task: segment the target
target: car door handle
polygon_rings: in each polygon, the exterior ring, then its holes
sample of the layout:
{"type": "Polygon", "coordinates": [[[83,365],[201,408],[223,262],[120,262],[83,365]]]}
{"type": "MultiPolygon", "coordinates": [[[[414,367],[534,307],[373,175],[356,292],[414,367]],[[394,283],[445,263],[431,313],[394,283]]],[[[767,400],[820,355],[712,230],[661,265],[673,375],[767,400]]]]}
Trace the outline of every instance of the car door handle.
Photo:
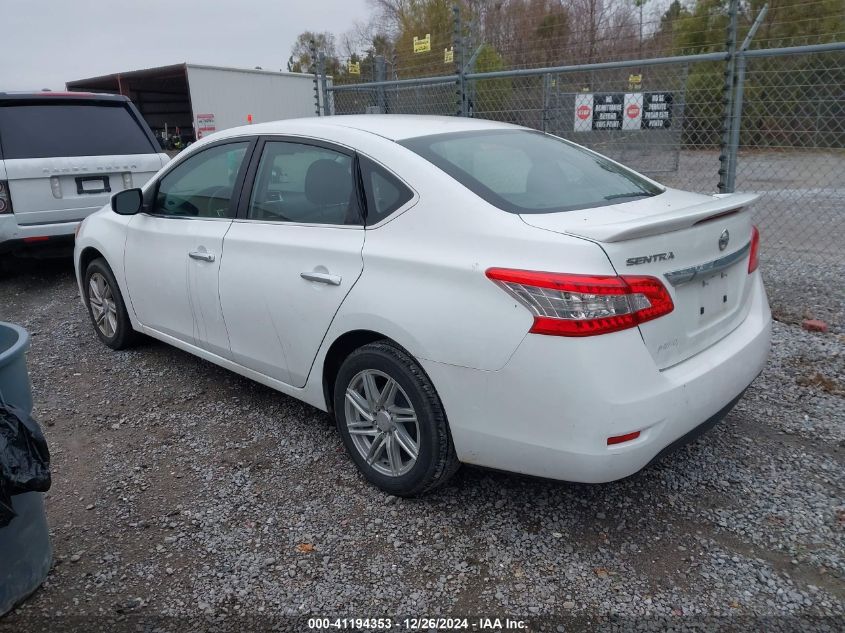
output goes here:
{"type": "Polygon", "coordinates": [[[299,275],[305,280],[320,283],[337,286],[341,285],[342,277],[328,273],[319,272],[315,272],[303,272],[299,275]]]}
{"type": "Polygon", "coordinates": [[[193,259],[198,260],[209,262],[215,261],[215,254],[205,251],[193,251],[188,253],[189,257],[193,259]]]}

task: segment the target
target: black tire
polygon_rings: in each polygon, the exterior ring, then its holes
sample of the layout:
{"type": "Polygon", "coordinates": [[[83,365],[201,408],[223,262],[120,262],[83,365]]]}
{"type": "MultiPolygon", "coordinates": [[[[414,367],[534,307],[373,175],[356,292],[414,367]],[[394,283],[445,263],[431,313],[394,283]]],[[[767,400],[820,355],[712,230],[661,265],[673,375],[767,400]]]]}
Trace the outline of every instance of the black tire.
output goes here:
{"type": "Polygon", "coordinates": [[[90,262],[84,273],[83,286],[86,306],[96,334],[104,344],[115,350],[125,349],[136,343],[140,336],[132,327],[119,287],[112,272],[104,258],[98,258],[90,262]],[[91,305],[91,279],[96,274],[100,275],[108,285],[114,302],[115,314],[115,325],[113,334],[107,335],[98,324],[91,305]]]}
{"type": "Polygon", "coordinates": [[[337,427],[348,453],[367,480],[379,488],[391,494],[404,497],[420,496],[436,489],[446,483],[460,467],[449,430],[446,415],[441,402],[430,380],[418,363],[405,351],[389,341],[377,341],[357,349],[348,356],[340,367],[334,387],[334,409],[337,427]],[[417,439],[419,446],[416,461],[407,473],[396,476],[383,474],[369,464],[354,443],[347,424],[346,415],[346,391],[357,375],[364,370],[375,370],[392,378],[401,388],[415,411],[419,431],[417,439]]]}

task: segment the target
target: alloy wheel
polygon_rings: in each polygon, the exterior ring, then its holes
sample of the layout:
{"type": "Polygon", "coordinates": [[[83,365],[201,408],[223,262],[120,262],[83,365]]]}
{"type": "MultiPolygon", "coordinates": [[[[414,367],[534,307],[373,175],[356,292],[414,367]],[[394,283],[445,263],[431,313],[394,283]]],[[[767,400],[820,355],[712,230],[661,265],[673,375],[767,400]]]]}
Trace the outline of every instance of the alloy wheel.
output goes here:
{"type": "Polygon", "coordinates": [[[94,272],[89,279],[89,285],[88,300],[96,326],[105,338],[112,338],[115,334],[117,327],[117,307],[111,287],[105,277],[100,272],[94,272]]]}
{"type": "Polygon", "coordinates": [[[351,380],[345,393],[345,419],[348,432],[354,445],[369,466],[381,474],[393,477],[402,476],[412,469],[418,458],[420,441],[419,423],[413,406],[405,391],[393,378],[378,370],[368,369],[358,372],[351,380]]]}

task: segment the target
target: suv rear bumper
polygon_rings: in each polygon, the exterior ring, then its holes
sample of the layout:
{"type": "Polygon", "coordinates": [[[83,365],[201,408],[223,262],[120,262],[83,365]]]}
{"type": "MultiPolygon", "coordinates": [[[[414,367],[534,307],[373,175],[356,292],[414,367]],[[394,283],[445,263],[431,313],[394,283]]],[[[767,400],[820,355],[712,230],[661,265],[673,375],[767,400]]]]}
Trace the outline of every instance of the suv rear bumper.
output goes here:
{"type": "Polygon", "coordinates": [[[750,312],[741,325],[713,346],[674,366],[661,371],[656,366],[637,329],[581,339],[528,334],[503,369],[491,373],[426,361],[422,362],[444,404],[458,456],[462,462],[548,478],[593,483],[613,481],[636,473],[664,452],[690,439],[722,419],[764,367],[770,344],[771,315],[759,272],[753,283],[750,312]],[[639,431],[638,438],[609,446],[608,439],[639,431]]]}
{"type": "Polygon", "coordinates": [[[25,248],[51,243],[58,238],[72,238],[80,221],[31,225],[19,225],[14,214],[0,215],[0,254],[25,248]]]}

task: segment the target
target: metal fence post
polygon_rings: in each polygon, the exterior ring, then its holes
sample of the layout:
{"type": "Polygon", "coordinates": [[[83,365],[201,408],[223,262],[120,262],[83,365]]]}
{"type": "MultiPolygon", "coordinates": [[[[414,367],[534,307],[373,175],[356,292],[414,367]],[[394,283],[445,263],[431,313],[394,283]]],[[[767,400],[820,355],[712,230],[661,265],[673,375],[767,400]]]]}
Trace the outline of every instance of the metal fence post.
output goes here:
{"type": "Polygon", "coordinates": [[[311,70],[314,76],[313,79],[313,85],[315,104],[315,112],[318,117],[321,116],[320,89],[318,55],[315,41],[312,39],[309,43],[310,54],[311,58],[311,70]]]}
{"type": "Polygon", "coordinates": [[[551,74],[547,73],[543,75],[542,88],[543,93],[542,96],[542,132],[549,132],[549,115],[551,84],[551,74]]]}
{"type": "Polygon", "coordinates": [[[461,13],[460,5],[456,4],[452,6],[453,18],[453,53],[456,70],[458,76],[456,84],[456,116],[467,117],[467,100],[464,61],[464,52],[461,13]]]}
{"type": "Polygon", "coordinates": [[[386,80],[386,66],[385,59],[382,55],[375,56],[375,81],[380,82],[376,88],[376,103],[379,113],[383,114],[387,112],[387,103],[384,83],[386,80]]]}
{"type": "Polygon", "coordinates": [[[736,46],[737,32],[738,0],[730,0],[728,12],[728,22],[726,48],[727,52],[724,74],[723,99],[724,112],[719,160],[720,166],[718,171],[719,177],[718,189],[721,194],[727,192],[727,176],[731,159],[729,152],[730,139],[732,134],[733,100],[735,85],[736,46]]]}
{"type": "MultiPolygon", "coordinates": [[[[398,81],[398,52],[394,49],[391,61],[391,73],[393,81],[398,81]]],[[[395,108],[398,108],[401,112],[400,89],[398,85],[394,84],[393,87],[392,97],[395,108]]]]}
{"type": "Polygon", "coordinates": [[[322,106],[323,116],[329,116],[332,112],[330,105],[330,99],[327,82],[326,61],[326,57],[324,53],[320,51],[318,58],[318,71],[320,79],[320,83],[322,100],[322,106]]]}
{"type": "Polygon", "coordinates": [[[728,168],[725,184],[725,192],[735,192],[736,171],[737,167],[744,93],[745,75],[747,62],[746,53],[754,36],[762,23],[768,10],[768,2],[761,10],[740,47],[737,57],[736,80],[736,92],[733,100],[732,123],[728,153],[729,157],[728,168]]]}

